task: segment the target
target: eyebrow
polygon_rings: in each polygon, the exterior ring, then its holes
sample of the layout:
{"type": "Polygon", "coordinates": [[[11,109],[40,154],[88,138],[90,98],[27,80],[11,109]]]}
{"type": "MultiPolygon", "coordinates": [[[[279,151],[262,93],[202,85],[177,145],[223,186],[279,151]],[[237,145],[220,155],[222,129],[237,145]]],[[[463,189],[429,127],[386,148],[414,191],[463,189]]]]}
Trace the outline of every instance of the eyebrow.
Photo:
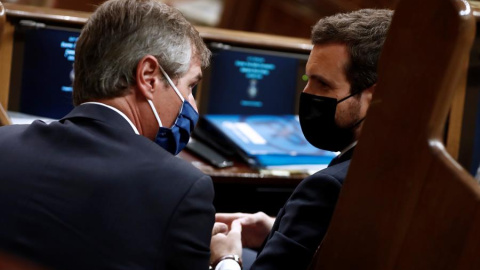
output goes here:
{"type": "Polygon", "coordinates": [[[322,81],[323,83],[328,85],[330,86],[333,84],[330,81],[321,75],[316,74],[312,75],[308,75],[308,74],[306,75],[310,78],[312,78],[316,80],[322,81]]]}

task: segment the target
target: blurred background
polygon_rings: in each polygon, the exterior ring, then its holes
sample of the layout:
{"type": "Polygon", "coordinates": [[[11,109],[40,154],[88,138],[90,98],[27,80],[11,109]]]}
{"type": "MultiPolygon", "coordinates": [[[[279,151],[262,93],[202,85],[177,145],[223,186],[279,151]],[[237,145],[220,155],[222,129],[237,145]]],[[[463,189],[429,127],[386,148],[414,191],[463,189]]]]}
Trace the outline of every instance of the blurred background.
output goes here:
{"type": "MultiPolygon", "coordinates": [[[[374,8],[394,8],[398,0],[160,0],[177,8],[192,22],[197,25],[208,26],[229,29],[272,34],[296,37],[309,38],[311,27],[319,18],[339,12],[369,7],[374,8]]],[[[81,11],[92,12],[103,0],[3,0],[3,2],[81,11]]]]}

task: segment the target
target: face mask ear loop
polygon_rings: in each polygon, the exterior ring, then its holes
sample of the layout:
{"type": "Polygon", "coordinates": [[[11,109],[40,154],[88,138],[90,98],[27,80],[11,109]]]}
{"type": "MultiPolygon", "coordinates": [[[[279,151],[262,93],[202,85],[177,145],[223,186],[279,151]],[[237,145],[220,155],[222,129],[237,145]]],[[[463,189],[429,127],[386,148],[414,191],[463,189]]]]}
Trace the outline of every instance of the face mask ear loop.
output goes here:
{"type": "Polygon", "coordinates": [[[159,66],[160,70],[163,74],[164,76],[167,80],[170,85],[175,91],[181,100],[183,104],[184,101],[184,97],[181,94],[180,92],[174,84],[173,82],[161,66],[160,64],[159,66]]]}
{"type": "Polygon", "coordinates": [[[159,127],[163,127],[162,123],[156,109],[155,108],[152,101],[148,99],[147,100],[147,101],[149,104],[159,125],[159,127]]]}
{"type": "Polygon", "coordinates": [[[363,117],[363,118],[357,121],[352,127],[352,129],[356,127],[365,120],[365,117],[363,117]]]}
{"type": "Polygon", "coordinates": [[[351,94],[346,97],[343,98],[338,101],[337,100],[337,104],[342,102],[349,98],[358,94],[362,92],[364,90],[360,90],[358,91],[357,91],[351,94]]]}

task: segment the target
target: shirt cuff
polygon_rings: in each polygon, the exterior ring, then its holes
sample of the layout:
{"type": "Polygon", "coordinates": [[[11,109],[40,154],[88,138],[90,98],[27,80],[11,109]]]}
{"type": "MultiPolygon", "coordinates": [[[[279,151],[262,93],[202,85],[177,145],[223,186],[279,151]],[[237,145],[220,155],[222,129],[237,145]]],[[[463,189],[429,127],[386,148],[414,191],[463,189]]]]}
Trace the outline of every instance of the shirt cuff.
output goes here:
{"type": "Polygon", "coordinates": [[[220,261],[216,267],[215,266],[215,270],[241,270],[240,266],[235,260],[231,259],[226,259],[221,261],[220,261]]]}

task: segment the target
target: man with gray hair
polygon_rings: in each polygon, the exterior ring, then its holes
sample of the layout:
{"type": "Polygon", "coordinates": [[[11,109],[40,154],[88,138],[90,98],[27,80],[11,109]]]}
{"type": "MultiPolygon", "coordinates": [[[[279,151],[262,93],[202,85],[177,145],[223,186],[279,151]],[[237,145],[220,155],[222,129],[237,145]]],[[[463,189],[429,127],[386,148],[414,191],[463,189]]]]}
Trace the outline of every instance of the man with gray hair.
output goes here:
{"type": "Polygon", "coordinates": [[[209,247],[214,220],[213,189],[211,179],[186,162],[174,156],[185,146],[198,118],[197,110],[192,90],[202,77],[202,68],[208,66],[210,53],[197,32],[179,12],[156,0],[110,0],[101,5],[89,19],[83,29],[76,45],[75,75],[73,96],[76,107],[63,119],[47,124],[37,120],[30,125],[5,126],[0,129],[0,249],[26,258],[52,269],[207,269],[209,264],[209,247]]]}
{"type": "Polygon", "coordinates": [[[365,9],[349,13],[339,14],[321,19],[314,27],[312,33],[312,41],[314,45],[306,66],[306,72],[309,80],[300,98],[299,114],[300,122],[304,135],[311,144],[321,149],[341,152],[326,168],[303,180],[274,219],[261,212],[254,214],[217,214],[215,228],[211,246],[212,256],[211,261],[217,270],[239,270],[239,264],[232,263],[242,252],[242,246],[260,251],[250,269],[255,270],[307,269],[316,250],[326,233],[341,187],[346,176],[354,148],[360,135],[363,123],[375,89],[377,78],[377,64],[391,21],[392,11],[386,10],[365,9]]]}

